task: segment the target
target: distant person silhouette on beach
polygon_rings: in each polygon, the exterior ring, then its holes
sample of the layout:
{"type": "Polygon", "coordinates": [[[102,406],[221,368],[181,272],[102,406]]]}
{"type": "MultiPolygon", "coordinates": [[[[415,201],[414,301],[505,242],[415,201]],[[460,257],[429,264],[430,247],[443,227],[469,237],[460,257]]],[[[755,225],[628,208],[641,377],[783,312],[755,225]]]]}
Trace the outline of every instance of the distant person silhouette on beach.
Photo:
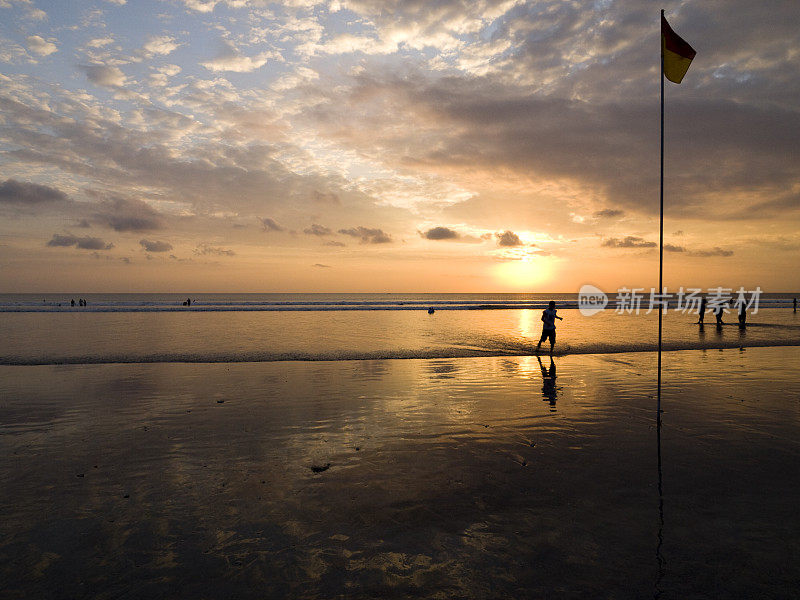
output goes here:
{"type": "Polygon", "coordinates": [[[701,297],[700,306],[698,311],[699,317],[697,323],[702,325],[704,322],[704,316],[705,314],[707,301],[705,296],[701,297]]]}
{"type": "Polygon", "coordinates": [[[721,305],[717,307],[716,308],[714,312],[716,320],[716,323],[717,327],[721,327],[724,323],[722,319],[723,313],[723,308],[721,305]]]}
{"type": "Polygon", "coordinates": [[[742,303],[739,310],[738,316],[739,328],[743,330],[746,326],[746,307],[744,303],[742,303]]]}
{"type": "Polygon", "coordinates": [[[552,357],[550,359],[550,365],[549,369],[545,368],[540,357],[537,356],[543,379],[542,388],[543,400],[548,401],[552,410],[554,410],[556,405],[557,399],[556,376],[556,366],[552,357]]]}
{"type": "Polygon", "coordinates": [[[797,313],[797,298],[794,298],[793,301],[793,312],[797,313]]]}
{"type": "Polygon", "coordinates": [[[564,320],[556,315],[557,312],[554,301],[549,301],[548,308],[543,311],[541,319],[543,323],[543,328],[541,336],[536,348],[536,352],[539,352],[542,342],[549,338],[550,342],[550,352],[552,356],[554,346],[556,339],[556,330],[555,319],[564,320]]]}

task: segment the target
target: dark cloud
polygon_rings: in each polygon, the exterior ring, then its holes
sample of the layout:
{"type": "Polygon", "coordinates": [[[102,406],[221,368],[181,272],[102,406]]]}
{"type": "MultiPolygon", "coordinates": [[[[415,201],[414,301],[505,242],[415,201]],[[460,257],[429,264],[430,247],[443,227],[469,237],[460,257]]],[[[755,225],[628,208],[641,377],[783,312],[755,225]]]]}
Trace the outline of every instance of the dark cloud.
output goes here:
{"type": "Polygon", "coordinates": [[[594,212],[594,216],[598,218],[611,218],[621,216],[625,214],[625,211],[617,209],[605,209],[594,212]]]}
{"type": "Polygon", "coordinates": [[[308,235],[323,236],[331,235],[334,232],[329,228],[315,223],[309,228],[304,229],[304,233],[308,235]]]}
{"type": "Polygon", "coordinates": [[[143,232],[161,229],[163,225],[163,216],[143,201],[136,199],[130,199],[118,197],[113,197],[99,203],[98,209],[93,218],[94,222],[121,232],[143,232]]]}
{"type": "MultiPolygon", "coordinates": [[[[369,97],[390,98],[403,114],[417,118],[418,131],[410,126],[407,133],[368,131],[357,133],[360,124],[350,122],[353,140],[378,144],[399,163],[411,168],[456,171],[475,169],[494,171],[506,169],[529,177],[572,181],[598,191],[610,205],[608,209],[652,214],[658,212],[658,171],[651,168],[652,157],[659,154],[658,119],[652,116],[652,98],[638,94],[603,95],[601,82],[589,89],[599,97],[577,100],[570,89],[566,95],[533,93],[494,74],[481,77],[392,78],[363,76],[352,93],[353,98],[369,97]],[[412,144],[420,130],[437,143],[412,144]]],[[[723,216],[741,211],[742,205],[761,206],[770,216],[800,205],[796,193],[797,175],[794,166],[800,159],[796,140],[800,135],[800,113],[791,108],[738,102],[726,94],[696,93],[690,92],[669,99],[667,113],[669,136],[665,154],[669,187],[665,201],[676,216],[723,216]],[[709,203],[710,195],[720,199],[709,203]],[[730,200],[721,195],[728,191],[730,200]]],[[[635,80],[645,90],[649,67],[641,63],[635,80]]],[[[581,81],[594,75],[590,71],[565,81],[581,81]]],[[[640,54],[640,43],[626,45],[640,54]]],[[[557,28],[569,27],[568,19],[557,28]]],[[[539,45],[550,43],[547,35],[539,45]]]]}
{"type": "Polygon", "coordinates": [[[275,231],[280,232],[285,231],[285,228],[281,226],[271,218],[261,218],[260,221],[263,227],[263,231],[267,232],[271,231],[275,231]]]}
{"type": "Polygon", "coordinates": [[[361,226],[347,229],[340,229],[338,233],[361,239],[361,243],[378,244],[393,242],[391,236],[380,229],[374,228],[368,228],[361,226]]]}
{"type": "Polygon", "coordinates": [[[63,201],[67,200],[66,194],[52,187],[26,182],[22,182],[12,179],[8,179],[0,184],[0,203],[24,205],[31,205],[63,201]]]}
{"type": "Polygon", "coordinates": [[[328,265],[320,263],[316,263],[311,266],[318,268],[333,268],[329,265],[328,265]]]}
{"type": "Polygon", "coordinates": [[[523,244],[518,235],[513,232],[509,230],[503,231],[505,232],[495,234],[498,240],[498,246],[505,247],[510,247],[519,246],[523,244]]]}
{"type": "Polygon", "coordinates": [[[439,226],[430,229],[425,232],[420,232],[420,235],[424,238],[430,240],[456,240],[461,237],[459,233],[446,227],[439,226]]]}
{"type": "Polygon", "coordinates": [[[173,246],[169,243],[164,241],[154,241],[143,239],[139,242],[146,252],[164,252],[172,250],[173,246]]]}
{"type": "Polygon", "coordinates": [[[623,248],[649,248],[656,247],[658,243],[645,241],[643,238],[635,236],[627,236],[622,240],[615,238],[608,238],[602,242],[602,247],[623,248]]]}
{"type": "Polygon", "coordinates": [[[51,240],[47,242],[47,246],[54,247],[70,247],[74,246],[80,249],[93,250],[108,250],[114,247],[113,243],[108,243],[99,238],[86,236],[82,237],[75,236],[71,234],[54,234],[51,240]]]}
{"type": "Polygon", "coordinates": [[[329,204],[336,205],[340,205],[341,203],[340,197],[337,194],[330,192],[323,193],[316,190],[313,190],[311,196],[313,201],[319,203],[329,204]]]}
{"type": "Polygon", "coordinates": [[[325,246],[338,247],[345,247],[346,245],[345,243],[338,241],[332,240],[328,240],[330,241],[326,241],[323,245],[325,246]]]}
{"type": "Polygon", "coordinates": [[[227,249],[220,247],[213,246],[207,242],[203,242],[197,246],[194,250],[194,254],[199,255],[205,255],[228,256],[232,257],[236,254],[233,250],[227,249]]]}
{"type": "Polygon", "coordinates": [[[735,253],[731,250],[729,250],[718,247],[715,247],[711,249],[690,251],[690,256],[699,257],[730,257],[735,253]]]}
{"type": "Polygon", "coordinates": [[[96,85],[112,88],[117,88],[121,86],[125,83],[125,76],[119,67],[93,64],[91,65],[79,65],[78,68],[85,73],[88,79],[96,85]]]}
{"type": "Polygon", "coordinates": [[[670,244],[668,243],[664,245],[664,250],[668,252],[680,253],[685,252],[686,252],[686,248],[682,246],[670,244]]]}

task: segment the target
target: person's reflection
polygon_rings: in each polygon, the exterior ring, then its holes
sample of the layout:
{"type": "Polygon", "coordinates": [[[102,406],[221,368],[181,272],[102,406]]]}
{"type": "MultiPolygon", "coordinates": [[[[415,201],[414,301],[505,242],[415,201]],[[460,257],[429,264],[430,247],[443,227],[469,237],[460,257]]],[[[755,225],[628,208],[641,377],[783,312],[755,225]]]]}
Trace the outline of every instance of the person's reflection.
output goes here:
{"type": "Polygon", "coordinates": [[[700,322],[699,327],[699,337],[701,341],[705,340],[706,334],[705,336],[704,324],[700,322]]]}
{"type": "Polygon", "coordinates": [[[552,412],[556,410],[557,395],[556,378],[556,367],[552,355],[550,358],[550,365],[549,369],[544,366],[540,357],[536,356],[542,373],[543,382],[542,387],[543,401],[548,401],[552,412]]]}

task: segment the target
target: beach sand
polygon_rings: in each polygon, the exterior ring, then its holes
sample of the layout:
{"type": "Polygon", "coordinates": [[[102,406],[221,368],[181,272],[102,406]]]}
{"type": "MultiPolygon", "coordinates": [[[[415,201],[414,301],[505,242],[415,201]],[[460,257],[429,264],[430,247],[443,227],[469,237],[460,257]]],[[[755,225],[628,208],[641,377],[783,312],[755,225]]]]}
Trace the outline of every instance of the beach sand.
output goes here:
{"type": "Polygon", "coordinates": [[[552,379],[549,358],[528,357],[197,364],[169,363],[0,367],[0,475],[0,574],[2,598],[401,598],[537,598],[694,598],[795,597],[800,583],[800,377],[800,347],[665,353],[659,472],[654,353],[556,356],[556,379],[552,379]]]}

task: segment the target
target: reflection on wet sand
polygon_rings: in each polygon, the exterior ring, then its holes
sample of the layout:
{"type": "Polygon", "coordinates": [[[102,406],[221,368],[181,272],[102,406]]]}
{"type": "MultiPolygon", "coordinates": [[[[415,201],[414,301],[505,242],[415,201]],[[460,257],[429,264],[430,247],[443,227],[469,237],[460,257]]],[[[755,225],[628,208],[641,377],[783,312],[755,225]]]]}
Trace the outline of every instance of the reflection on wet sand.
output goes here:
{"type": "Polygon", "coordinates": [[[556,386],[556,365],[552,356],[550,358],[550,364],[549,368],[545,368],[539,356],[537,356],[542,376],[542,390],[543,400],[549,403],[551,412],[556,410],[557,395],[558,389],[556,386]]]}
{"type": "Polygon", "coordinates": [[[784,468],[800,454],[796,404],[800,389],[795,370],[800,348],[673,353],[664,356],[663,499],[669,511],[658,551],[667,566],[659,576],[653,561],[653,529],[661,514],[655,503],[653,397],[652,354],[618,354],[611,358],[597,355],[563,357],[549,364],[527,357],[313,363],[120,365],[0,368],[0,476],[0,578],[9,597],[212,597],[397,598],[594,597],[637,598],[652,595],[654,580],[665,597],[792,597],[800,571],[792,553],[796,540],[785,532],[799,530],[800,473],[784,468]],[[530,400],[542,376],[542,402],[530,400]]]}

